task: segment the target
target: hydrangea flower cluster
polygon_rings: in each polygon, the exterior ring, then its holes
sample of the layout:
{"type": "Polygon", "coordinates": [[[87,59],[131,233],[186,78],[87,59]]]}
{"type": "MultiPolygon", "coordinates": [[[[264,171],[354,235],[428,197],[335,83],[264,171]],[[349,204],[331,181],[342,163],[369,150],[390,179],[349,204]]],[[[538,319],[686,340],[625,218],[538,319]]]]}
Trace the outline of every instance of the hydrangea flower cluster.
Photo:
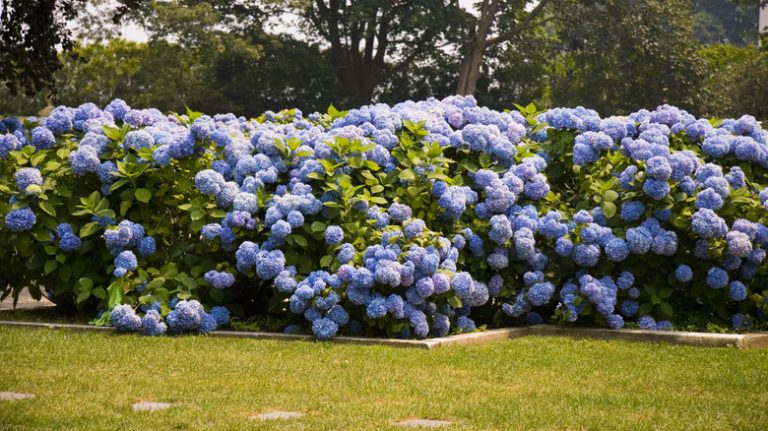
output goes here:
{"type": "Polygon", "coordinates": [[[123,220],[118,224],[116,229],[109,229],[104,232],[104,241],[106,246],[115,257],[114,262],[115,269],[113,273],[117,277],[123,277],[126,273],[136,270],[138,266],[137,253],[139,257],[148,257],[154,254],[156,250],[155,239],[151,236],[146,236],[144,228],[141,224],[131,222],[130,220],[123,220]]]}
{"type": "Polygon", "coordinates": [[[109,315],[112,326],[120,332],[141,332],[145,335],[163,335],[167,332],[176,333],[194,332],[207,333],[214,331],[217,327],[228,324],[230,315],[229,310],[224,307],[218,306],[213,307],[206,313],[201,303],[195,300],[175,302],[174,308],[165,316],[165,322],[159,309],[153,308],[147,309],[143,317],[136,314],[134,308],[126,304],[118,305],[112,309],[109,315]]]}
{"type": "Polygon", "coordinates": [[[323,341],[343,333],[423,338],[472,331],[505,318],[504,323],[575,322],[581,320],[614,328],[629,326],[660,331],[698,309],[726,311],[739,330],[765,321],[764,263],[768,246],[768,192],[757,186],[768,181],[768,134],[753,117],[709,122],[670,106],[605,118],[586,108],[499,112],[478,106],[473,97],[454,97],[365,106],[342,113],[268,112],[256,119],[224,115],[165,115],[154,109],[135,109],[118,99],[102,109],[93,104],[55,108],[45,119],[4,120],[0,140],[0,192],[9,197],[0,206],[4,219],[0,258],[16,263],[34,261],[36,276],[22,264],[0,269],[0,277],[20,285],[47,271],[42,283],[72,283],[64,295],[95,308],[121,300],[106,316],[120,331],[149,334],[208,332],[229,321],[230,308],[246,319],[272,312],[291,323],[285,331],[311,333],[323,341]]]}

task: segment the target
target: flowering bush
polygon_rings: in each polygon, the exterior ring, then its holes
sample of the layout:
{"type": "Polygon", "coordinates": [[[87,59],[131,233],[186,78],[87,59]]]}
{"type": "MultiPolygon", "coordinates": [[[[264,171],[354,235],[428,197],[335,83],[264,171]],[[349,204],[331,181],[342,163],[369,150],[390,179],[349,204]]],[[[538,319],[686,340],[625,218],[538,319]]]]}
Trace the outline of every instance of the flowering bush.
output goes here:
{"type": "Polygon", "coordinates": [[[7,195],[0,205],[4,222],[0,228],[0,288],[3,298],[28,286],[33,294],[90,313],[100,312],[96,324],[111,324],[120,331],[159,335],[166,333],[209,332],[229,322],[230,314],[240,319],[269,318],[291,333],[311,332],[322,341],[343,333],[423,338],[476,330],[479,326],[554,321],[664,330],[693,319],[718,324],[729,321],[738,331],[764,323],[768,193],[762,189],[768,172],[768,135],[751,116],[733,120],[702,120],[668,105],[622,117],[600,118],[596,112],[581,108],[537,112],[533,105],[505,113],[478,107],[472,97],[458,97],[369,107],[304,116],[298,111],[268,112],[252,121],[231,114],[210,116],[190,111],[181,115],[134,109],[117,99],[102,110],[93,104],[56,108],[47,118],[5,119],[0,127],[0,194],[7,195]]]}

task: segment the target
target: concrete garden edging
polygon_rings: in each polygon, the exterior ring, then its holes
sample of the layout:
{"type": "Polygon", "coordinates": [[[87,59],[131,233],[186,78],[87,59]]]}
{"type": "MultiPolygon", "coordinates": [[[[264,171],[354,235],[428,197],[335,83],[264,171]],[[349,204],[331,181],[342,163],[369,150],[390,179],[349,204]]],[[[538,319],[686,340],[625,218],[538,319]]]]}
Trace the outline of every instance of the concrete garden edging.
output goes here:
{"type": "MultiPolygon", "coordinates": [[[[537,325],[529,327],[504,328],[421,340],[413,340],[340,336],[334,338],[332,342],[342,344],[369,345],[380,345],[394,347],[416,348],[429,350],[444,347],[462,346],[484,344],[530,336],[564,336],[578,338],[648,342],[705,347],[731,347],[741,349],[753,349],[768,348],[768,332],[737,334],[723,334],[692,332],[656,331],[629,329],[618,330],[595,328],[562,327],[551,325],[537,325]]],[[[313,336],[263,332],[231,331],[215,331],[208,336],[216,337],[292,341],[314,341],[313,336]]],[[[77,331],[106,332],[116,332],[113,328],[79,324],[53,323],[18,321],[0,321],[0,326],[57,329],[65,329],[77,331]]]]}

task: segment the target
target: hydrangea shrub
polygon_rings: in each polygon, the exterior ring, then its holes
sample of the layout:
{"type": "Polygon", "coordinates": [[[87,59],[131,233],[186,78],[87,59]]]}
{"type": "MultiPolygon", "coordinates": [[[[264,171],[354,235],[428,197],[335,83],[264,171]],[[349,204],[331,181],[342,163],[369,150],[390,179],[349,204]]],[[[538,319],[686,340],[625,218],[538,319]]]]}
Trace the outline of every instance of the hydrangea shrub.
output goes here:
{"type": "Polygon", "coordinates": [[[96,316],[95,323],[150,335],[213,331],[233,318],[269,318],[291,333],[311,333],[323,341],[340,334],[421,338],[473,331],[482,326],[555,322],[664,330],[681,321],[728,323],[739,330],[764,324],[768,191],[764,189],[768,164],[768,133],[749,115],[736,120],[703,120],[670,106],[607,118],[584,108],[537,111],[533,105],[502,113],[478,106],[473,98],[456,96],[440,100],[371,105],[344,112],[305,115],[294,109],[252,118],[194,113],[165,115],[155,109],[134,109],[117,99],[103,109],[92,104],[56,108],[46,118],[4,119],[0,125],[0,216],[0,291],[5,298],[28,286],[33,294],[96,316]]]}

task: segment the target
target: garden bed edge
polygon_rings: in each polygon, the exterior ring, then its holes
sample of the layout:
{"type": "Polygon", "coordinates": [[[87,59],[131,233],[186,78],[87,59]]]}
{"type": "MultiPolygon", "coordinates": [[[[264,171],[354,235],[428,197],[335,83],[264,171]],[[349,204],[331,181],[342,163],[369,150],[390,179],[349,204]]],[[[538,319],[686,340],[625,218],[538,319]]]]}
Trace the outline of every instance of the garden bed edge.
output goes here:
{"type": "MultiPolygon", "coordinates": [[[[723,334],[692,332],[658,331],[631,329],[622,329],[618,330],[595,328],[565,327],[550,325],[536,325],[528,327],[512,327],[420,340],[344,336],[334,337],[333,342],[341,344],[370,345],[379,345],[395,347],[417,348],[430,350],[435,348],[484,344],[530,336],[564,336],[578,338],[648,342],[706,347],[731,347],[741,349],[768,348],[768,332],[737,334],[723,334]]],[[[289,341],[314,341],[314,337],[308,335],[267,332],[232,331],[216,331],[208,335],[215,337],[259,339],[289,341]]],[[[79,331],[112,332],[114,328],[79,324],[55,323],[20,321],[0,321],[0,326],[7,326],[72,330],[79,331]]]]}

